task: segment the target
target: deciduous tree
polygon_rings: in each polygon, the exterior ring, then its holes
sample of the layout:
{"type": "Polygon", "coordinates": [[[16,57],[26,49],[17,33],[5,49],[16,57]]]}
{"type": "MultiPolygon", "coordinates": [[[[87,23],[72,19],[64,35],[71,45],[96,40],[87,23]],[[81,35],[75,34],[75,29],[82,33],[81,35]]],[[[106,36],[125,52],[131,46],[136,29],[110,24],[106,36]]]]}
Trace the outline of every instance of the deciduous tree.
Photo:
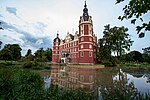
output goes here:
{"type": "Polygon", "coordinates": [[[3,48],[0,52],[0,59],[5,60],[5,61],[8,60],[12,60],[13,56],[11,50],[10,50],[7,48],[3,48]]]}
{"type": "Polygon", "coordinates": [[[143,56],[144,62],[150,63],[150,47],[147,47],[142,49],[143,51],[143,56]]]}
{"type": "Polygon", "coordinates": [[[130,46],[131,47],[133,42],[130,37],[128,33],[127,34],[128,29],[124,27],[116,27],[116,26],[112,28],[111,29],[110,25],[106,25],[103,33],[103,35],[104,33],[103,38],[99,39],[99,44],[100,48],[98,56],[99,59],[104,60],[112,60],[112,53],[117,53],[118,60],[122,55],[122,52],[125,52],[125,50],[130,50],[130,46]]]}
{"type": "MultiPolygon", "coordinates": [[[[145,36],[145,32],[148,31],[150,31],[150,21],[148,20],[149,21],[144,20],[143,15],[148,14],[146,13],[150,13],[149,10],[150,12],[150,0],[130,0],[128,4],[124,6],[126,7],[123,8],[124,15],[123,16],[119,16],[118,19],[122,20],[121,21],[125,19],[131,19],[131,24],[135,24],[136,21],[139,20],[143,23],[142,24],[137,26],[136,25],[137,35],[138,33],[140,38],[141,38],[145,36]]],[[[121,2],[125,0],[115,0],[117,1],[116,4],[120,3],[121,2]]]]}
{"type": "Polygon", "coordinates": [[[32,54],[32,53],[31,49],[28,49],[27,54],[24,56],[28,56],[28,55],[32,54]]]}
{"type": "Polygon", "coordinates": [[[13,60],[17,60],[21,59],[21,50],[22,50],[20,46],[18,45],[20,44],[7,44],[3,47],[6,48],[7,48],[11,51],[13,59],[13,60]]]}

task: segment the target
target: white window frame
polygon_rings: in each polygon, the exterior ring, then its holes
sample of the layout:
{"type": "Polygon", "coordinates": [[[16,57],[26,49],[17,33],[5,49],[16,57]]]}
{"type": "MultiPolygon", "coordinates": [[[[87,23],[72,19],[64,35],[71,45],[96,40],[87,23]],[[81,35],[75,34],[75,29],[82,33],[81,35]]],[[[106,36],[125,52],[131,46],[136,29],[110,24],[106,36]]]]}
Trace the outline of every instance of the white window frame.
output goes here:
{"type": "Polygon", "coordinates": [[[82,46],[81,44],[81,48],[84,48],[83,44],[82,46]]]}
{"type": "Polygon", "coordinates": [[[91,43],[89,46],[90,50],[92,47],[91,43]]]}
{"type": "Polygon", "coordinates": [[[82,50],[80,53],[80,57],[84,57],[84,52],[82,50]]]}
{"type": "Polygon", "coordinates": [[[89,57],[92,57],[92,51],[89,52],[89,57]]]}

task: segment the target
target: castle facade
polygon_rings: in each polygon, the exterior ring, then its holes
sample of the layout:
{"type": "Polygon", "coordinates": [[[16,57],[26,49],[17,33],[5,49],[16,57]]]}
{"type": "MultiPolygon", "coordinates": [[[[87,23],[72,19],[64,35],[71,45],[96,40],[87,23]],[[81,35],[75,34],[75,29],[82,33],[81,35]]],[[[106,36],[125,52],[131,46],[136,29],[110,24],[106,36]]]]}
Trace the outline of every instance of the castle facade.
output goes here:
{"type": "Polygon", "coordinates": [[[79,25],[79,31],[77,31],[76,30],[75,35],[69,34],[69,31],[67,34],[64,40],[59,38],[59,34],[57,32],[57,36],[53,41],[53,45],[52,58],[52,62],[55,63],[68,63],[85,64],[92,64],[96,63],[97,44],[97,38],[93,31],[93,23],[92,18],[93,17],[89,16],[87,6],[85,1],[84,9],[83,10],[83,14],[84,15],[80,16],[79,25]]]}

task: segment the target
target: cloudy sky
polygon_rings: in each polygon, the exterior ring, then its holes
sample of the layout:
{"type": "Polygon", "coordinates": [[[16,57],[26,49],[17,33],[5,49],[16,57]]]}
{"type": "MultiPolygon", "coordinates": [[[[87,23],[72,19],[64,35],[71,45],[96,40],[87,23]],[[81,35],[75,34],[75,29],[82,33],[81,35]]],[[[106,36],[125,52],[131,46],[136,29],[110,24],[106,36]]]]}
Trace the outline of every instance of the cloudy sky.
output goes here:
{"type": "MultiPolygon", "coordinates": [[[[57,31],[58,31],[60,35],[59,36],[64,39],[67,32],[74,34],[75,31],[78,31],[79,19],[80,17],[83,13],[83,9],[85,0],[0,0],[0,21],[2,22],[2,26],[5,30],[0,30],[0,40],[5,44],[10,44],[15,43],[19,44],[22,48],[22,55],[26,54],[27,50],[30,48],[33,52],[39,48],[42,47],[46,49],[47,48],[51,48],[53,39],[56,37],[57,31]]],[[[129,28],[128,32],[131,36],[132,40],[134,40],[133,47],[132,45],[131,50],[137,50],[142,52],[142,48],[145,47],[150,46],[150,35],[148,31],[146,35],[144,38],[140,39],[138,37],[135,30],[135,26],[130,24],[130,21],[128,20],[121,21],[117,19],[119,15],[123,15],[122,9],[127,2],[122,3],[117,5],[115,5],[116,0],[87,0],[87,6],[89,11],[89,15],[92,16],[94,29],[94,33],[96,34],[99,39],[103,36],[104,25],[110,24],[112,27],[115,26],[124,26],[129,28]]],[[[144,17],[145,21],[147,21],[150,17],[147,13],[144,17]]],[[[140,25],[140,22],[135,23],[140,25]]]]}

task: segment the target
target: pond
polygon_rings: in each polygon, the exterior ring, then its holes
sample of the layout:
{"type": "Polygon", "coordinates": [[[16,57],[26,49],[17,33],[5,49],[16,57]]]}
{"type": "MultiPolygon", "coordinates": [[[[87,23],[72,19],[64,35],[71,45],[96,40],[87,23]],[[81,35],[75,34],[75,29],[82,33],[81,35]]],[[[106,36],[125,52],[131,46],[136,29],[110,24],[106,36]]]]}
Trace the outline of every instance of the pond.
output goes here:
{"type": "Polygon", "coordinates": [[[72,65],[74,66],[59,66],[55,65],[57,66],[52,66],[51,73],[51,79],[53,84],[58,85],[58,87],[66,89],[69,89],[76,90],[76,89],[84,91],[88,93],[94,93],[98,94],[100,92],[112,91],[116,92],[116,90],[122,91],[122,92],[124,91],[128,93],[130,92],[146,93],[150,93],[150,73],[148,72],[137,70],[133,70],[131,71],[125,70],[118,68],[100,68],[94,67],[78,66],[72,65]]]}

